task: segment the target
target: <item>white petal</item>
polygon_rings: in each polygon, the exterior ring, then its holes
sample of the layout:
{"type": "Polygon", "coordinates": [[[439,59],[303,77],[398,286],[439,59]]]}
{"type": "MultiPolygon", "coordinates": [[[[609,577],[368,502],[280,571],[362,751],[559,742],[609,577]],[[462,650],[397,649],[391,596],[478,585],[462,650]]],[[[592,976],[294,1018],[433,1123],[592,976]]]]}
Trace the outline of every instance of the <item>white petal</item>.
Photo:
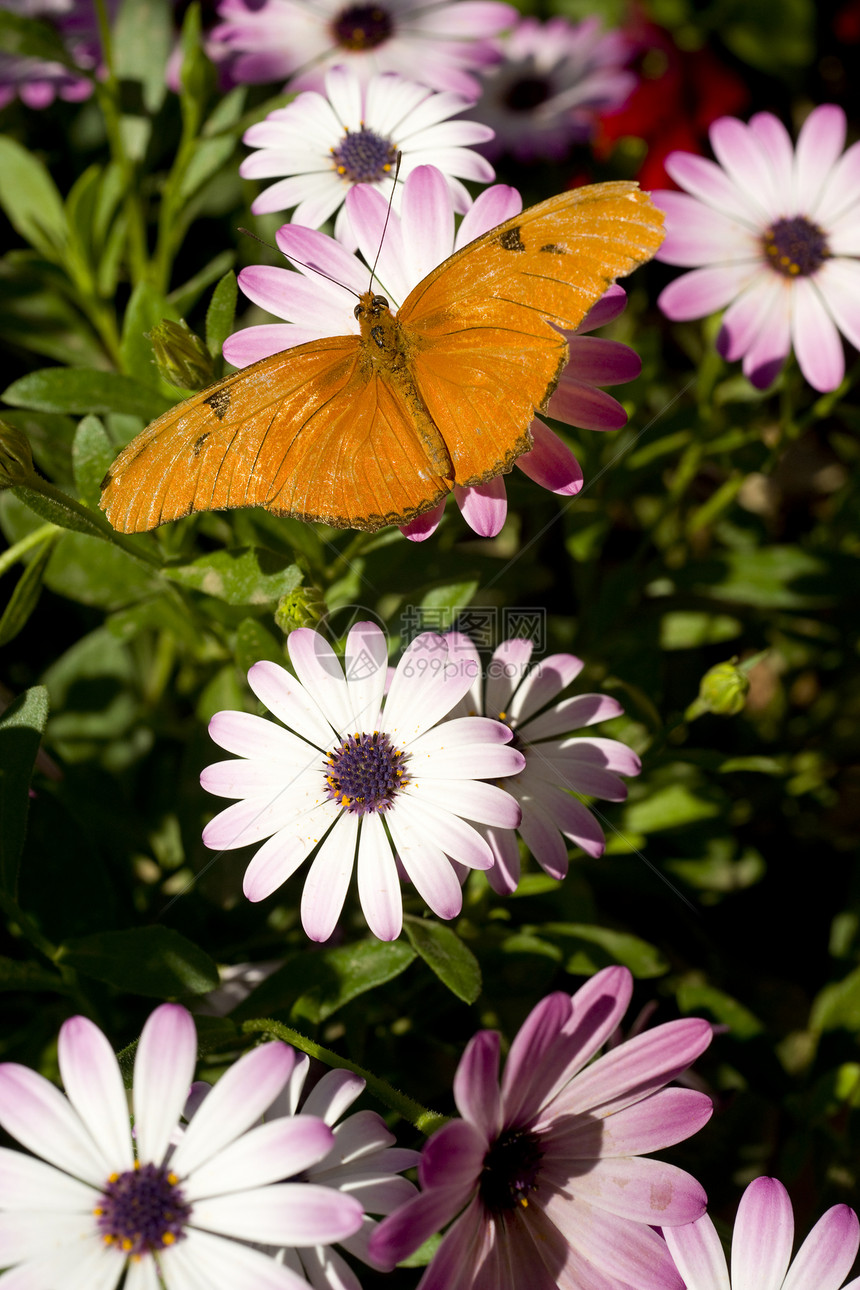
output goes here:
{"type": "Polygon", "coordinates": [[[167,1290],[307,1290],[307,1283],[272,1258],[238,1242],[193,1229],[187,1232],[186,1238],[159,1255],[167,1290]]]}
{"type": "Polygon", "coordinates": [[[197,1038],[194,1023],[186,1009],[178,1005],[164,1004],[157,1008],[145,1023],[135,1056],[134,1073],[134,1092],[135,1128],[138,1156],[141,1160],[158,1164],[162,1161],[185,1104],[193,1078],[197,1052],[197,1038]]]}
{"type": "Polygon", "coordinates": [[[330,1151],[334,1141],[332,1131],[316,1117],[305,1115],[279,1118],[250,1129],[193,1172],[182,1188],[185,1198],[190,1202],[202,1197],[226,1194],[263,1186],[299,1174],[320,1162],[330,1151]]]}
{"type": "Polygon", "coordinates": [[[270,1245],[301,1245],[327,1243],[352,1234],[361,1226],[362,1210],[357,1201],[332,1189],[308,1183],[286,1183],[197,1201],[191,1218],[194,1226],[244,1240],[270,1245]]]}
{"type": "Polygon", "coordinates": [[[91,1213],[97,1202],[100,1191],[80,1182],[43,1161],[8,1148],[0,1147],[0,1210],[41,1210],[65,1213],[91,1213]]]}
{"type": "Polygon", "coordinates": [[[248,681],[255,694],[267,708],[287,726],[320,749],[328,749],[334,741],[334,732],[316,701],[295,678],[284,668],[266,659],[253,665],[248,674],[248,681]]]}
{"type": "Polygon", "coordinates": [[[9,1134],[33,1153],[101,1189],[111,1169],[110,1162],[106,1162],[70,1104],[57,1088],[35,1072],[13,1063],[0,1064],[0,1122],[9,1134]]]}
{"type": "Polygon", "coordinates": [[[277,1041],[264,1044],[243,1055],[219,1080],[193,1117],[171,1161],[171,1169],[181,1177],[186,1177],[236,1139],[260,1118],[286,1084],[293,1067],[295,1054],[286,1044],[277,1041]]]}
{"type": "Polygon", "coordinates": [[[366,1081],[359,1075],[344,1069],[335,1069],[326,1072],[310,1092],[302,1108],[302,1113],[320,1116],[326,1124],[333,1125],[364,1090],[366,1081]]]}
{"type": "Polygon", "coordinates": [[[59,1038],[59,1067],[68,1099],[98,1144],[104,1156],[118,1172],[132,1168],[133,1162],[129,1108],[122,1079],[114,1052],[101,1030],[85,1017],[77,1016],[66,1021],[61,1028],[59,1038]]]}
{"type": "Polygon", "coordinates": [[[348,634],[345,657],[345,672],[352,712],[352,729],[356,731],[372,731],[378,727],[380,712],[387,674],[387,641],[383,632],[372,622],[361,622],[354,625],[348,634]]]}
{"type": "Polygon", "coordinates": [[[357,872],[359,897],[362,909],[372,932],[381,940],[392,940],[398,937],[402,928],[402,899],[399,880],[390,843],[378,814],[368,813],[363,818],[360,836],[357,872]]]}
{"type": "Polygon", "coordinates": [[[429,841],[416,822],[395,809],[388,813],[387,824],[400,860],[410,879],[426,904],[441,918],[449,919],[457,915],[462,907],[462,889],[449,861],[442,850],[429,841]]]}
{"type": "Polygon", "coordinates": [[[343,907],[355,860],[359,815],[343,810],[340,814],[336,827],[331,829],[313,860],[304,884],[301,903],[301,915],[303,928],[313,940],[324,941],[331,937],[343,907]]]}

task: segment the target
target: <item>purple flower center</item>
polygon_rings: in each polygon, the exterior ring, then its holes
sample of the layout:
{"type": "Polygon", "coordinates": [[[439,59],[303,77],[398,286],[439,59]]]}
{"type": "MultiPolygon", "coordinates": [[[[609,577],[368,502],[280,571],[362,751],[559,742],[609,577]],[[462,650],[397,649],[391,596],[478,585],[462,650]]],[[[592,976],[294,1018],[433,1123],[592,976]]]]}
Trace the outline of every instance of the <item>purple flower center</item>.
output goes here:
{"type": "Polygon", "coordinates": [[[178,1186],[178,1178],[166,1169],[152,1164],[146,1164],[110,1177],[94,1211],[100,1232],[106,1245],[114,1246],[122,1253],[135,1256],[159,1250],[183,1238],[185,1225],[191,1214],[191,1206],[186,1202],[178,1186]]]}
{"type": "Polygon", "coordinates": [[[352,183],[367,183],[378,182],[390,172],[396,162],[397,150],[390,141],[367,129],[362,125],[358,132],[346,130],[343,140],[339,146],[330,150],[339,176],[352,183]]]}
{"type": "Polygon", "coordinates": [[[498,1137],[485,1155],[479,1185],[480,1198],[491,1213],[515,1209],[519,1205],[527,1208],[529,1195],[538,1189],[538,1177],[543,1153],[538,1135],[522,1130],[506,1130],[498,1137]]]}
{"type": "Polygon", "coordinates": [[[773,269],[783,276],[790,278],[813,275],[830,255],[825,234],[822,229],[804,216],[796,216],[775,221],[763,234],[763,249],[773,269]]]}
{"type": "Polygon", "coordinates": [[[550,96],[550,86],[546,78],[535,76],[524,76],[510,85],[504,97],[504,104],[511,112],[530,112],[547,100],[550,96]]]}
{"type": "Polygon", "coordinates": [[[331,30],[338,45],[353,52],[360,52],[378,47],[391,38],[394,28],[391,14],[379,5],[352,5],[340,11],[331,24],[331,30]]]}
{"type": "Polygon", "coordinates": [[[329,754],[326,764],[326,776],[329,797],[337,802],[349,812],[362,814],[388,810],[397,794],[410,780],[404,769],[408,754],[393,746],[387,734],[375,732],[369,735],[356,733],[344,739],[338,748],[329,754]]]}

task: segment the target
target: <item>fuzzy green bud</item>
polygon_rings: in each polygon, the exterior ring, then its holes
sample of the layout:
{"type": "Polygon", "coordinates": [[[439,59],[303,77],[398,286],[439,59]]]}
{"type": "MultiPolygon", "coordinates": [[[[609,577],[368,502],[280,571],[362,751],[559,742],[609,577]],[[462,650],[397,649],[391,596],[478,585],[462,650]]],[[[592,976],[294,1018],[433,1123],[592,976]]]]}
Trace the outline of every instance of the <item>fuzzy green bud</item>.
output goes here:
{"type": "Polygon", "coordinates": [[[735,716],[743,710],[750,687],[749,677],[737,665],[737,658],[713,666],[704,676],[700,683],[699,695],[693,706],[697,709],[697,714],[706,711],[725,716],[735,716]]]}
{"type": "Polygon", "coordinates": [[[316,627],[327,613],[327,607],[320,590],[311,584],[299,586],[280,598],[275,614],[275,623],[286,634],[300,627],[316,627]]]}
{"type": "Polygon", "coordinates": [[[0,420],[0,490],[24,484],[30,481],[35,473],[31,449],[26,435],[16,427],[0,420]]]}
{"type": "Polygon", "coordinates": [[[184,320],[177,322],[163,318],[147,335],[152,345],[155,362],[160,376],[165,381],[179,388],[191,391],[201,390],[214,380],[214,364],[212,356],[204,343],[188,326],[184,320]]]}

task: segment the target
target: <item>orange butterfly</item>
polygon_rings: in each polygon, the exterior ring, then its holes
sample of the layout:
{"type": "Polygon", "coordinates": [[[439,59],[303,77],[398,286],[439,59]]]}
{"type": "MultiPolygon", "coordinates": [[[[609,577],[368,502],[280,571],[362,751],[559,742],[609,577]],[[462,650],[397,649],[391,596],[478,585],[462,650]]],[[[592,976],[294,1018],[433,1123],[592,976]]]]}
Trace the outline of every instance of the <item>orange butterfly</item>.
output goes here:
{"type": "Polygon", "coordinates": [[[387,525],[402,525],[433,507],[457,485],[479,485],[506,471],[533,445],[528,427],[535,412],[544,410],[568,358],[567,344],[554,327],[575,329],[611,282],[652,257],[663,241],[663,215],[633,182],[609,182],[565,192],[516,215],[463,247],[424,278],[410,293],[395,317],[384,297],[367,290],[355,308],[361,334],[318,339],[265,358],[191,397],[155,421],[120,454],[104,480],[101,505],[114,527],[123,532],[143,531],[196,511],[260,505],[277,515],[372,531],[387,525]]]}

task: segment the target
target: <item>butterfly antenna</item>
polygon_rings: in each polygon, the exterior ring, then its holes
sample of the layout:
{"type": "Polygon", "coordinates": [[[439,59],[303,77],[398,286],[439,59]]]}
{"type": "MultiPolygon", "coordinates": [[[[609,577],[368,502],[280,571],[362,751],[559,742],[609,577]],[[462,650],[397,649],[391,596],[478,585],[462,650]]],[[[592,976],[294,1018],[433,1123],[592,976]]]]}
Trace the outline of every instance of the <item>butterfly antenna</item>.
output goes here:
{"type": "Polygon", "coordinates": [[[391,193],[389,199],[386,215],[378,247],[371,271],[368,289],[371,292],[379,257],[381,252],[392,210],[393,202],[402,159],[402,154],[399,150],[396,155],[396,164],[391,193]]]}
{"type": "MultiPolygon", "coordinates": [[[[324,271],[319,266],[302,261],[291,255],[286,257],[292,262],[305,268],[327,279],[353,295],[357,300],[361,300],[361,295],[336,278],[324,271]]],[[[239,227],[238,231],[252,238],[278,254],[283,254],[278,247],[270,243],[244,227],[239,227]]]]}

